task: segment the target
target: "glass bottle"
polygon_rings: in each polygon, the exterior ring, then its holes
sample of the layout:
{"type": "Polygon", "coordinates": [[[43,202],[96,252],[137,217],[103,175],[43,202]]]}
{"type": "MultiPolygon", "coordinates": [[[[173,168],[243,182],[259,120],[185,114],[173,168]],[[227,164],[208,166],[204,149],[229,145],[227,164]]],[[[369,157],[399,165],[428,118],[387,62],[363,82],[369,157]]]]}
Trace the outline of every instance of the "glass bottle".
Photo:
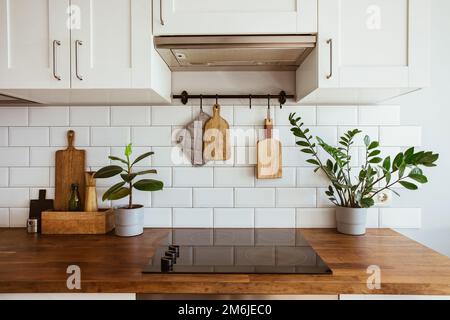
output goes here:
{"type": "Polygon", "coordinates": [[[80,199],[79,190],[78,192],[79,185],[74,183],[74,184],[71,185],[71,193],[69,201],[69,211],[81,211],[81,203],[80,199]]]}

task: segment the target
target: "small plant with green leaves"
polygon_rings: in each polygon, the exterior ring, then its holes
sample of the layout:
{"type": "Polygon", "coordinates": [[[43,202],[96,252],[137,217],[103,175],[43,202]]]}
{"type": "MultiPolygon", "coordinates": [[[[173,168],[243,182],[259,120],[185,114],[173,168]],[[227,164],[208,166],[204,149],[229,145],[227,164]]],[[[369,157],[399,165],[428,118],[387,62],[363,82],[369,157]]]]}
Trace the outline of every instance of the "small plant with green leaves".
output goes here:
{"type": "Polygon", "coordinates": [[[328,144],[319,137],[314,140],[309,129],[305,128],[300,118],[293,112],[289,117],[292,133],[298,138],[297,145],[301,147],[301,152],[308,154],[311,158],[305,161],[315,166],[314,172],[321,170],[330,181],[330,185],[325,192],[331,202],[338,206],[354,208],[369,208],[375,205],[374,197],[387,189],[398,195],[400,195],[392,188],[398,184],[409,190],[418,190],[418,184],[424,184],[429,181],[423,172],[423,167],[435,167],[439,155],[429,151],[420,151],[416,152],[414,148],[410,148],[404,152],[399,152],[393,160],[389,156],[383,159],[379,147],[379,142],[370,140],[369,136],[364,136],[365,154],[365,160],[357,175],[353,175],[351,164],[351,148],[356,137],[363,132],[357,129],[346,132],[339,140],[339,145],[335,147],[328,144]],[[318,155],[318,147],[322,148],[330,157],[323,162],[318,155]]]}
{"type": "Polygon", "coordinates": [[[133,168],[136,164],[154,154],[154,152],[148,152],[139,156],[133,161],[129,160],[132,153],[132,145],[130,144],[126,146],[124,154],[126,159],[113,156],[109,156],[110,160],[121,162],[124,166],[113,165],[107,166],[99,170],[94,174],[94,178],[110,178],[120,174],[122,181],[114,185],[105,192],[102,198],[103,201],[108,200],[116,200],[124,198],[128,196],[129,198],[127,209],[133,209],[133,189],[148,192],[162,190],[163,188],[163,182],[151,179],[141,179],[134,183],[134,179],[140,176],[148,174],[155,174],[158,172],[154,169],[134,172],[133,168]]]}

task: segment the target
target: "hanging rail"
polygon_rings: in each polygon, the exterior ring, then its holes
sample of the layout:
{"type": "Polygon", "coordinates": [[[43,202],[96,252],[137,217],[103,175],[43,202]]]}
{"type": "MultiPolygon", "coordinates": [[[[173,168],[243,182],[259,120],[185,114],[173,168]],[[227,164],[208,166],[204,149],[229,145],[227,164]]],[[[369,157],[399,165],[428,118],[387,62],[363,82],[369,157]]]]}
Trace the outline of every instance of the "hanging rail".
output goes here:
{"type": "Polygon", "coordinates": [[[245,95],[229,95],[213,94],[207,95],[209,94],[203,94],[191,95],[186,92],[188,91],[184,91],[179,95],[173,95],[173,99],[181,99],[182,104],[187,104],[190,99],[201,99],[199,100],[208,99],[216,99],[216,103],[220,99],[249,99],[249,104],[251,109],[252,102],[251,104],[252,99],[277,99],[281,106],[286,103],[287,99],[294,99],[294,95],[288,95],[283,91],[276,95],[255,95],[251,94],[245,95]]]}

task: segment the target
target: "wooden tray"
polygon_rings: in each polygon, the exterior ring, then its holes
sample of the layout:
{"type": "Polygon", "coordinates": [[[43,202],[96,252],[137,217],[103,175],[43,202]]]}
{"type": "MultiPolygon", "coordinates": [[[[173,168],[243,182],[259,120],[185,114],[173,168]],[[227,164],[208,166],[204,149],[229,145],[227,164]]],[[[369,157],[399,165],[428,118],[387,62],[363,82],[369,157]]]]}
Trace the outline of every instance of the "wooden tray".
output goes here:
{"type": "Polygon", "coordinates": [[[114,229],[114,214],[112,209],[107,209],[107,210],[96,212],[73,212],[51,211],[46,211],[42,213],[42,234],[105,234],[114,229]]]}

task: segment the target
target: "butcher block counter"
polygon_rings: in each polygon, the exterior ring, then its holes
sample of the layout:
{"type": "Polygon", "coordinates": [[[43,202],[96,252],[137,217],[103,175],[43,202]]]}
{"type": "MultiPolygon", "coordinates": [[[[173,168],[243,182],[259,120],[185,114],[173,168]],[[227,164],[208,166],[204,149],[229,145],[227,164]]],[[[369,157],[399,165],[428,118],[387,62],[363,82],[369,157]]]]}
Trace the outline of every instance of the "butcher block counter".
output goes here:
{"type": "MultiPolygon", "coordinates": [[[[130,238],[121,238],[113,235],[91,236],[59,236],[29,234],[23,229],[0,229],[0,293],[75,293],[185,294],[218,295],[230,294],[249,295],[323,295],[339,296],[352,295],[425,295],[450,296],[450,259],[390,229],[369,229],[365,236],[356,237],[339,234],[333,229],[298,229],[306,240],[332,270],[332,274],[315,275],[299,274],[143,274],[142,270],[159,245],[169,243],[177,229],[146,229],[143,235],[130,238]],[[80,267],[81,289],[69,290],[66,283],[69,276],[66,269],[72,264],[80,267]],[[379,289],[369,289],[367,283],[369,265],[380,270],[381,284],[379,289]]],[[[204,229],[198,232],[214,232],[214,230],[204,229]]]]}

